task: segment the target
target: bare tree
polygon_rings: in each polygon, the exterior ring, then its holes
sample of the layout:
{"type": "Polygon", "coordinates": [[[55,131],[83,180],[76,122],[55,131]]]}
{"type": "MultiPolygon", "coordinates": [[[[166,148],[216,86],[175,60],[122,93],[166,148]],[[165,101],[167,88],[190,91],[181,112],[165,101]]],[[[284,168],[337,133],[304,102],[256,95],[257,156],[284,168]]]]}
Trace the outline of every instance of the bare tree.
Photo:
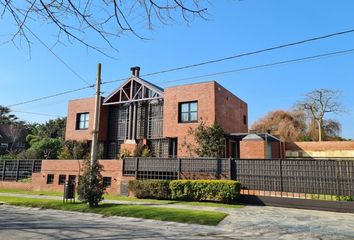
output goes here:
{"type": "Polygon", "coordinates": [[[302,110],[308,113],[311,117],[313,121],[317,124],[318,130],[318,141],[322,141],[324,121],[325,115],[328,113],[333,113],[337,114],[343,111],[343,106],[338,100],[341,92],[333,90],[327,89],[315,89],[305,95],[305,98],[296,105],[296,109],[302,110]]]}
{"type": "Polygon", "coordinates": [[[70,42],[76,41],[88,48],[99,52],[107,56],[107,52],[96,44],[86,39],[92,32],[105,42],[106,46],[117,51],[116,47],[113,43],[114,39],[126,33],[130,33],[139,38],[145,38],[136,31],[143,23],[149,30],[159,24],[170,24],[175,22],[179,19],[187,23],[195,17],[200,18],[205,18],[207,13],[206,5],[208,0],[192,0],[188,1],[184,0],[133,0],[129,1],[119,0],[106,0],[98,1],[92,0],[68,1],[56,0],[25,0],[21,1],[9,0],[0,0],[0,13],[2,18],[7,17],[13,20],[16,28],[15,32],[11,34],[7,41],[11,41],[15,44],[24,40],[30,52],[31,46],[31,34],[35,37],[30,24],[36,21],[42,23],[54,26],[57,32],[56,37],[56,44],[61,42],[65,39],[70,42]]]}

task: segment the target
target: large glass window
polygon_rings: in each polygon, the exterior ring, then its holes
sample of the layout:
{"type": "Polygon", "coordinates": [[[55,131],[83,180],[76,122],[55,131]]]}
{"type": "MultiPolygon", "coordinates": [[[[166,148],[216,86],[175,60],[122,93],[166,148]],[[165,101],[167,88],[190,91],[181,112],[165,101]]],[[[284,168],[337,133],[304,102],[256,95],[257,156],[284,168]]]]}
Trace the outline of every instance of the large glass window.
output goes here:
{"type": "Polygon", "coordinates": [[[184,123],[193,122],[197,122],[198,120],[198,102],[196,101],[191,102],[179,103],[179,122],[184,123]]]}
{"type": "Polygon", "coordinates": [[[77,118],[76,129],[82,130],[83,129],[88,129],[89,123],[89,113],[87,112],[85,113],[79,113],[77,114],[77,118]]]}

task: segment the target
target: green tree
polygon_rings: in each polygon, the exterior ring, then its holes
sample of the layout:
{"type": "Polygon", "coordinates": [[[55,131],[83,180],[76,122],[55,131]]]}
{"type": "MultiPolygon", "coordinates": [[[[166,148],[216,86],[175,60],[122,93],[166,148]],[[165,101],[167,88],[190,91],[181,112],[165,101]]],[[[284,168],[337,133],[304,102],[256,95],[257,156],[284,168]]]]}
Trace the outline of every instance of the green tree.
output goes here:
{"type": "Polygon", "coordinates": [[[190,128],[187,135],[191,136],[195,143],[185,141],[181,144],[189,150],[189,152],[194,153],[201,157],[222,157],[224,152],[224,143],[225,139],[222,127],[218,123],[214,123],[208,127],[202,120],[196,129],[190,128]]]}
{"type": "Polygon", "coordinates": [[[41,139],[39,141],[33,142],[30,149],[31,149],[37,153],[39,158],[50,159],[57,159],[59,152],[61,149],[63,144],[63,140],[62,139],[50,138],[45,138],[41,139]]]}
{"type": "Polygon", "coordinates": [[[88,141],[82,141],[68,140],[70,141],[65,141],[62,149],[58,157],[60,159],[86,159],[88,156],[90,152],[90,143],[89,145],[88,141]]]}
{"type": "Polygon", "coordinates": [[[0,124],[6,124],[6,125],[15,123],[18,119],[14,114],[11,114],[11,110],[7,107],[3,106],[0,105],[0,124]]]}
{"type": "Polygon", "coordinates": [[[50,120],[47,122],[46,123],[37,125],[36,130],[37,128],[37,132],[36,134],[42,138],[60,138],[64,139],[65,138],[66,118],[67,117],[62,117],[64,118],[58,118],[54,120],[50,120]]]}
{"type": "Polygon", "coordinates": [[[90,164],[90,160],[88,157],[84,162],[84,169],[83,173],[79,178],[79,180],[77,192],[79,196],[79,200],[89,205],[89,207],[97,207],[100,201],[104,200],[103,196],[105,189],[103,185],[103,178],[101,172],[103,170],[103,166],[97,162],[92,166],[90,164]]]}

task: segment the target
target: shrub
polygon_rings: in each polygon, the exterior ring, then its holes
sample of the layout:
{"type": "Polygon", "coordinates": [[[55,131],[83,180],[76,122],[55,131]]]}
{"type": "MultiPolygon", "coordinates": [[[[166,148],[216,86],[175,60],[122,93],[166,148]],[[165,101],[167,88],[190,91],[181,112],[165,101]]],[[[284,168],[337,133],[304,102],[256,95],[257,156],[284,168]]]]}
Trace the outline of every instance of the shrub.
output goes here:
{"type": "Polygon", "coordinates": [[[142,198],[161,199],[170,199],[171,196],[170,191],[169,185],[170,181],[164,180],[130,180],[128,186],[129,191],[133,193],[137,198],[142,198]]]}
{"type": "Polygon", "coordinates": [[[172,199],[192,201],[217,201],[227,203],[231,202],[239,197],[240,189],[240,184],[238,181],[228,180],[174,180],[170,182],[171,195],[172,199]]]}
{"type": "Polygon", "coordinates": [[[105,189],[103,185],[103,178],[100,172],[104,169],[101,164],[97,162],[91,167],[89,158],[86,158],[84,164],[84,170],[83,174],[79,177],[79,181],[78,185],[77,192],[79,196],[79,200],[85,203],[88,203],[89,207],[97,207],[99,202],[103,200],[103,196],[105,189]]]}

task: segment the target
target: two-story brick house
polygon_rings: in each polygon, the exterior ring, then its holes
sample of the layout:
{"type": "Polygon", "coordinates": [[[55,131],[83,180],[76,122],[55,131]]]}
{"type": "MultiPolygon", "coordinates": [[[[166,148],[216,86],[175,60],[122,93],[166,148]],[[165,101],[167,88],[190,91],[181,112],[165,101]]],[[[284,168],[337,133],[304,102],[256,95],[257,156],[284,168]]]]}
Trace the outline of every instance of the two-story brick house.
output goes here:
{"type": "MultiPolygon", "coordinates": [[[[140,67],[131,68],[132,76],[101,101],[99,139],[100,143],[104,144],[106,158],[116,158],[122,146],[133,145],[140,141],[149,146],[153,155],[161,157],[174,156],[189,156],[187,150],[183,143],[193,141],[188,134],[188,129],[197,127],[198,121],[202,120],[207,124],[217,123],[223,128],[225,135],[225,157],[240,157],[239,149],[241,136],[246,136],[248,131],[248,113],[247,104],[215,81],[206,82],[170,87],[163,89],[139,77],[140,67]]],[[[66,132],[66,139],[77,140],[90,140],[92,131],[94,106],[94,98],[73,100],[69,102],[66,132]]]]}

